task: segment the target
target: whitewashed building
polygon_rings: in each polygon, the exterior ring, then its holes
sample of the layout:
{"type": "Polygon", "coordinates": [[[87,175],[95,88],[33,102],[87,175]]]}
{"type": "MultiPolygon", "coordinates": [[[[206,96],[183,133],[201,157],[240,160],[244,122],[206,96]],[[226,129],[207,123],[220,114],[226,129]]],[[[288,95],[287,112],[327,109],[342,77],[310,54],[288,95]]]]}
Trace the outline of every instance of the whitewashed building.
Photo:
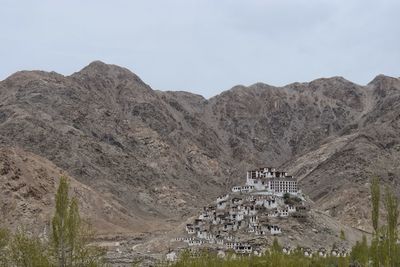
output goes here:
{"type": "Polygon", "coordinates": [[[217,203],[217,209],[222,210],[220,209],[225,209],[227,204],[226,201],[221,201],[217,203]]]}
{"type": "MultiPolygon", "coordinates": [[[[279,172],[274,168],[267,167],[265,168],[261,168],[257,170],[248,171],[246,179],[246,186],[251,186],[255,189],[252,190],[259,190],[257,191],[265,190],[276,193],[288,193],[297,194],[298,192],[297,180],[291,176],[287,176],[287,172],[279,172]]],[[[239,189],[237,186],[231,190],[238,193],[239,189]]],[[[243,186],[241,192],[242,192],[244,187],[243,186]]]]}
{"type": "Polygon", "coordinates": [[[277,235],[282,233],[281,228],[279,226],[275,225],[269,225],[268,228],[271,234],[273,235],[277,235]]]}
{"type": "Polygon", "coordinates": [[[227,201],[229,197],[229,194],[224,195],[220,196],[217,198],[217,203],[225,201],[227,201]]]}
{"type": "Polygon", "coordinates": [[[166,260],[172,262],[173,262],[177,260],[177,255],[175,251],[172,251],[167,254],[166,255],[166,260]]]}

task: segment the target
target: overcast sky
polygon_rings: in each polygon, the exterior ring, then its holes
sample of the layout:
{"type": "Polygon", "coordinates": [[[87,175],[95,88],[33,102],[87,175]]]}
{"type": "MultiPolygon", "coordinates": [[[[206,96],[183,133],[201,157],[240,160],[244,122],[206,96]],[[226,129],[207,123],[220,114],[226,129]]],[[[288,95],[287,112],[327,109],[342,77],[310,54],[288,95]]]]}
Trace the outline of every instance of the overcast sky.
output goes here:
{"type": "Polygon", "coordinates": [[[92,61],[99,60],[129,68],[155,89],[164,90],[184,90],[210,97],[237,84],[249,85],[258,82],[279,86],[298,81],[309,81],[320,77],[341,76],[360,84],[366,84],[380,73],[400,77],[400,1],[396,0],[289,0],[158,0],[129,1],[115,0],[47,0],[0,0],[0,81],[17,70],[38,69],[57,72],[67,75],[79,70],[92,61]]]}

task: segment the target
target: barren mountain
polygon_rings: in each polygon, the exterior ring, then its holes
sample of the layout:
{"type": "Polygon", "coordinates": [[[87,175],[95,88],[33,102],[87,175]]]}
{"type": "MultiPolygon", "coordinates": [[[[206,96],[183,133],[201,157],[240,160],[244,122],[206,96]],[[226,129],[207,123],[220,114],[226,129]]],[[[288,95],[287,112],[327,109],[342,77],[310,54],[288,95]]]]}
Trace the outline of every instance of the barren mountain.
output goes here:
{"type": "Polygon", "coordinates": [[[54,197],[58,184],[58,178],[62,175],[68,177],[71,188],[72,194],[79,199],[81,214],[87,219],[92,219],[95,228],[99,230],[98,234],[108,234],[110,229],[116,232],[128,234],[132,232],[132,228],[137,231],[145,232],[163,229],[163,226],[153,222],[151,217],[146,214],[136,214],[135,218],[127,216],[125,208],[111,199],[94,191],[89,187],[77,181],[62,170],[47,160],[31,153],[15,148],[0,148],[0,171],[1,191],[0,198],[2,217],[2,222],[13,229],[23,226],[30,226],[27,230],[48,231],[53,210],[54,197]]]}
{"type": "MultiPolygon", "coordinates": [[[[242,179],[247,169],[267,165],[284,167],[299,178],[304,192],[310,196],[318,209],[329,213],[343,223],[369,230],[368,182],[372,174],[381,175],[384,182],[400,191],[398,176],[400,172],[397,162],[400,156],[400,79],[380,75],[366,86],[357,85],[340,77],[320,79],[307,83],[295,83],[280,88],[259,83],[247,87],[237,86],[210,99],[186,92],[163,92],[153,90],[137,76],[126,69],[96,61],[71,76],[64,76],[53,72],[31,71],[17,72],[0,83],[0,144],[4,147],[1,162],[8,158],[20,162],[14,167],[24,169],[24,157],[36,159],[29,168],[39,168],[43,163],[49,174],[44,186],[50,195],[54,190],[55,180],[61,172],[67,174],[78,186],[92,191],[84,193],[110,204],[113,215],[108,219],[98,201],[82,199],[88,210],[99,210],[92,216],[95,221],[102,220],[118,227],[103,227],[103,232],[115,233],[127,230],[135,232],[151,231],[143,228],[143,221],[162,222],[164,227],[175,225],[242,179]],[[19,160],[11,158],[12,153],[17,153],[19,160]]],[[[39,184],[46,178],[29,176],[30,170],[20,175],[27,186],[39,184]]],[[[35,202],[25,201],[26,205],[36,213],[46,217],[44,203],[37,211],[35,202]]],[[[17,211],[8,212],[2,211],[10,225],[17,211]]],[[[10,190],[2,185],[0,194],[5,200],[10,190]]],[[[6,174],[0,173],[0,179],[12,179],[6,174]]],[[[21,199],[28,199],[30,194],[18,194],[21,199]]]]}

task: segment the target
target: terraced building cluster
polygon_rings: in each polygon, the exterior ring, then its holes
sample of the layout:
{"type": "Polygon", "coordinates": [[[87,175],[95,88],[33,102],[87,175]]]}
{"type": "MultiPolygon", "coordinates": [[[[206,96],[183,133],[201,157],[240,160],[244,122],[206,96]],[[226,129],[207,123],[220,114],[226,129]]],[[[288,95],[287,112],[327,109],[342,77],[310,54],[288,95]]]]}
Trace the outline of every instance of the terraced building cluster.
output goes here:
{"type": "Polygon", "coordinates": [[[285,230],[282,225],[282,220],[287,220],[291,217],[304,218],[307,214],[307,208],[305,204],[305,200],[301,192],[298,188],[296,179],[284,172],[279,172],[272,168],[261,168],[257,170],[248,171],[245,185],[233,187],[231,193],[219,196],[213,204],[203,208],[201,214],[191,223],[186,225],[186,236],[177,238],[177,241],[185,242],[189,246],[198,246],[206,244],[210,244],[222,249],[232,249],[239,253],[251,253],[255,247],[246,241],[252,238],[273,235],[279,235],[285,230]]]}

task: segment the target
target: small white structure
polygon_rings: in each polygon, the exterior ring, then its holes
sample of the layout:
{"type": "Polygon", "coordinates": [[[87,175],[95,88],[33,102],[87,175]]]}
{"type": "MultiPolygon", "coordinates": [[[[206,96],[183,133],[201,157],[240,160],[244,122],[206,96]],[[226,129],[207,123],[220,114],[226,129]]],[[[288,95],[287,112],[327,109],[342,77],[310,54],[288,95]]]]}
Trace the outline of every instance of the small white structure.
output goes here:
{"type": "Polygon", "coordinates": [[[217,203],[224,201],[227,201],[229,197],[229,194],[225,194],[227,195],[219,196],[217,199],[217,203]]]}
{"type": "Polygon", "coordinates": [[[244,214],[240,213],[238,213],[236,217],[236,221],[243,221],[244,219],[244,214]]]}
{"type": "Polygon", "coordinates": [[[172,262],[173,262],[177,260],[177,255],[175,251],[172,251],[167,254],[166,255],[166,260],[172,262]]]}
{"type": "Polygon", "coordinates": [[[339,255],[341,256],[339,257],[347,257],[348,256],[348,252],[347,251],[343,249],[344,250],[341,250],[339,255]]]}
{"type": "Polygon", "coordinates": [[[193,240],[189,240],[188,245],[191,246],[199,246],[205,243],[203,240],[195,239],[191,239],[193,240]]]}
{"type": "Polygon", "coordinates": [[[226,203],[227,205],[226,201],[220,201],[222,202],[218,202],[217,205],[217,209],[222,210],[220,209],[225,209],[226,207],[226,203]]]}
{"type": "Polygon", "coordinates": [[[249,219],[249,225],[254,226],[258,224],[258,216],[256,215],[252,215],[254,216],[250,216],[249,219]]]}
{"type": "Polygon", "coordinates": [[[253,185],[246,185],[241,188],[241,192],[244,193],[252,192],[255,188],[253,185]]]}
{"type": "Polygon", "coordinates": [[[198,231],[197,233],[197,237],[203,239],[207,239],[208,235],[208,231],[198,231]]]}
{"type": "Polygon", "coordinates": [[[195,234],[196,233],[195,228],[192,224],[187,224],[186,227],[186,232],[191,235],[191,234],[195,234]]]}
{"type": "Polygon", "coordinates": [[[243,199],[237,197],[233,197],[231,201],[233,205],[241,205],[243,203],[243,199]]]}
{"type": "Polygon", "coordinates": [[[233,249],[234,249],[236,253],[247,254],[248,254],[252,253],[253,249],[252,251],[252,246],[251,246],[248,244],[242,244],[240,243],[236,245],[233,249]]]}
{"type": "Polygon", "coordinates": [[[270,217],[278,217],[280,213],[279,213],[277,209],[272,209],[274,210],[268,211],[267,216],[270,217]]]}
{"type": "Polygon", "coordinates": [[[231,223],[225,223],[223,227],[223,230],[226,231],[233,231],[237,230],[237,227],[235,227],[235,224],[231,223]]]}
{"type": "Polygon", "coordinates": [[[287,246],[285,246],[285,248],[284,246],[282,250],[284,254],[290,255],[291,253],[291,248],[287,246]]]}
{"type": "Polygon", "coordinates": [[[304,256],[306,257],[310,257],[311,258],[312,257],[312,253],[311,249],[304,249],[304,256]]]}
{"type": "Polygon", "coordinates": [[[187,243],[191,240],[195,240],[194,239],[193,237],[184,237],[183,241],[187,243]]]}
{"type": "Polygon", "coordinates": [[[227,249],[233,249],[235,246],[235,242],[226,242],[225,245],[227,249]]]}
{"type": "Polygon", "coordinates": [[[199,219],[208,221],[209,219],[210,221],[210,217],[208,213],[204,212],[199,215],[199,219]]]}
{"type": "Polygon", "coordinates": [[[255,215],[257,214],[257,210],[256,210],[255,206],[248,206],[246,211],[248,215],[253,216],[251,215],[255,215]]]}
{"type": "Polygon", "coordinates": [[[279,216],[282,217],[287,217],[289,214],[288,208],[287,210],[286,208],[284,209],[279,210],[279,216]]]}
{"type": "Polygon", "coordinates": [[[281,228],[279,226],[275,225],[271,225],[267,228],[269,228],[271,235],[277,235],[282,233],[281,228]]]}
{"type": "Polygon", "coordinates": [[[242,187],[240,186],[236,186],[232,188],[232,192],[237,193],[241,192],[242,187]]]}
{"type": "Polygon", "coordinates": [[[217,257],[221,258],[225,258],[226,255],[224,251],[222,250],[218,250],[217,255],[217,257]]]}
{"type": "Polygon", "coordinates": [[[321,248],[318,250],[318,254],[320,257],[324,257],[324,259],[327,255],[327,252],[325,248],[321,248]]]}
{"type": "Polygon", "coordinates": [[[339,250],[335,249],[332,249],[331,251],[331,255],[335,257],[339,257],[340,255],[340,254],[339,250]]]}
{"type": "Polygon", "coordinates": [[[287,205],[286,207],[289,213],[293,213],[296,212],[296,207],[293,205],[287,205]]]}
{"type": "Polygon", "coordinates": [[[227,237],[226,235],[226,240],[229,241],[233,241],[234,240],[234,236],[232,235],[228,235],[227,237]]]}

